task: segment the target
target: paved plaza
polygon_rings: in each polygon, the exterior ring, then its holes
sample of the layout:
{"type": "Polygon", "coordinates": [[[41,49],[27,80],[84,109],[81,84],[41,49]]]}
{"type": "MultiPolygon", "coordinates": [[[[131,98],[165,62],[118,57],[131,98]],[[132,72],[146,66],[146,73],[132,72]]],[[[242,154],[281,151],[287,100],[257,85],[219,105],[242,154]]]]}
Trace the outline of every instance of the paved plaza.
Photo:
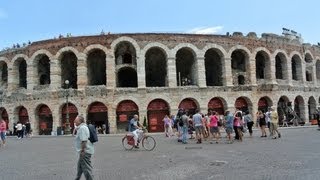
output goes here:
{"type": "MultiPolygon", "coordinates": [[[[204,179],[225,180],[272,180],[276,179],[283,180],[316,180],[320,179],[320,131],[315,127],[307,128],[297,128],[281,129],[283,138],[275,140],[268,138],[260,138],[260,131],[254,131],[254,138],[246,137],[242,143],[238,142],[231,144],[226,144],[224,137],[221,144],[209,144],[207,141],[202,144],[197,144],[193,141],[186,145],[178,143],[175,138],[166,138],[162,135],[157,134],[153,134],[157,142],[157,146],[154,151],[149,152],[141,149],[138,150],[126,151],[122,148],[120,135],[100,136],[99,141],[96,145],[96,152],[93,158],[94,171],[95,179],[99,180],[110,179],[121,179],[125,180],[136,179],[140,180],[147,179],[153,180],[170,179],[190,179],[200,180],[204,179]]],[[[77,160],[77,156],[74,151],[73,142],[73,137],[34,137],[30,139],[19,140],[15,138],[8,138],[8,145],[4,148],[0,148],[0,180],[51,180],[70,180],[74,179],[76,172],[75,164],[77,160]]]]}

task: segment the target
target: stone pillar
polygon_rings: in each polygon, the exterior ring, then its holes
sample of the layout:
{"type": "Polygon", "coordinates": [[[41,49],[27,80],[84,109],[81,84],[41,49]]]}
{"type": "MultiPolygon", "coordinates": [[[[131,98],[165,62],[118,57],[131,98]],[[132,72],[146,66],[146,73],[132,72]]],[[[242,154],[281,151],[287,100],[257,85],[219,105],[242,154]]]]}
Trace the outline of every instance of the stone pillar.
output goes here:
{"type": "Polygon", "coordinates": [[[293,85],[292,82],[292,71],[291,60],[288,60],[287,68],[289,69],[287,71],[288,75],[287,73],[288,81],[288,85],[292,86],[293,85]]]}
{"type": "Polygon", "coordinates": [[[145,66],[145,57],[140,54],[138,55],[137,56],[137,72],[138,84],[138,88],[146,88],[146,83],[145,66]]]}
{"type": "Polygon", "coordinates": [[[55,109],[51,109],[52,115],[52,122],[53,120],[52,125],[52,130],[51,135],[56,136],[57,134],[57,127],[59,127],[61,123],[60,123],[59,108],[53,108],[55,109]]]}
{"type": "Polygon", "coordinates": [[[309,113],[308,102],[306,102],[304,106],[304,115],[303,113],[302,118],[304,118],[305,122],[305,125],[311,125],[309,117],[309,113]]]}
{"type": "Polygon", "coordinates": [[[197,61],[198,65],[197,70],[197,79],[198,85],[200,88],[204,88],[208,87],[206,85],[206,80],[205,67],[204,56],[199,56],[201,57],[197,57],[197,61]]]}
{"type": "Polygon", "coordinates": [[[82,57],[78,59],[77,66],[77,81],[78,89],[83,89],[87,86],[88,82],[87,73],[87,66],[86,59],[83,57],[82,57]]]}
{"type": "Polygon", "coordinates": [[[316,69],[316,65],[313,65],[312,68],[312,80],[315,87],[319,84],[317,82],[316,71],[317,73],[316,69]]]}
{"type": "Polygon", "coordinates": [[[168,80],[168,84],[170,88],[176,88],[177,86],[177,78],[178,74],[176,72],[176,61],[175,57],[168,57],[167,62],[167,68],[168,80]]]}
{"type": "Polygon", "coordinates": [[[34,63],[31,61],[27,62],[27,89],[29,90],[33,90],[33,89],[37,84],[38,86],[39,79],[37,71],[37,66],[32,64],[34,63]]]}
{"type": "Polygon", "coordinates": [[[61,88],[61,69],[59,64],[60,64],[59,60],[53,60],[51,61],[50,62],[50,69],[52,70],[50,70],[51,88],[52,88],[56,89],[61,88]]]}
{"type": "Polygon", "coordinates": [[[307,85],[306,81],[307,83],[306,78],[306,63],[301,62],[301,66],[302,76],[301,78],[303,79],[299,80],[303,83],[301,84],[304,84],[306,87],[307,85]]]}
{"type": "Polygon", "coordinates": [[[249,73],[245,73],[250,75],[249,81],[250,80],[251,83],[249,83],[253,86],[257,86],[256,73],[256,60],[254,59],[249,59],[249,64],[251,64],[246,67],[249,67],[247,71],[249,71],[249,73]]]}
{"type": "Polygon", "coordinates": [[[17,78],[18,76],[18,74],[19,73],[15,72],[13,67],[8,67],[8,71],[7,84],[8,84],[7,89],[10,92],[15,91],[18,87],[19,79],[17,78]]]}
{"type": "Polygon", "coordinates": [[[272,59],[270,59],[270,73],[272,73],[268,76],[266,76],[271,78],[270,80],[271,84],[277,84],[276,77],[276,68],[275,61],[275,57],[272,57],[272,59]]]}
{"type": "Polygon", "coordinates": [[[111,53],[113,52],[108,52],[106,55],[106,76],[107,82],[106,84],[108,89],[112,89],[116,88],[116,81],[115,64],[115,58],[113,54],[111,53]]]}
{"type": "Polygon", "coordinates": [[[224,86],[231,87],[229,86],[233,86],[232,68],[231,67],[231,58],[225,58],[222,64],[223,68],[222,67],[223,81],[224,86]]]}
{"type": "Polygon", "coordinates": [[[139,109],[139,121],[141,124],[142,126],[144,121],[144,116],[146,119],[148,125],[148,121],[147,110],[142,109],[144,110],[139,109]]]}
{"type": "Polygon", "coordinates": [[[114,134],[117,133],[117,129],[116,114],[116,107],[112,104],[111,103],[108,107],[108,118],[109,126],[110,134],[114,134]]]}

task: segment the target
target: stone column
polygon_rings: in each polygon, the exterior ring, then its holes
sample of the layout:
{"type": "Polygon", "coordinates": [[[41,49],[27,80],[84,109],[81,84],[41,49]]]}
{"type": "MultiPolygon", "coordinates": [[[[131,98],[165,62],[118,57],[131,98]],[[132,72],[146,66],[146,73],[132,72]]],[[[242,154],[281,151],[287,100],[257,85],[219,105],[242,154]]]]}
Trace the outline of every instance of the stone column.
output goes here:
{"type": "Polygon", "coordinates": [[[301,62],[301,66],[302,76],[301,78],[303,79],[299,80],[303,83],[301,84],[304,84],[306,87],[307,85],[306,81],[307,83],[306,76],[306,63],[301,62]]]}
{"type": "MultiPolygon", "coordinates": [[[[17,83],[18,84],[19,83],[18,74],[19,73],[15,72],[13,67],[8,67],[7,72],[8,70],[7,85],[8,83],[7,90],[10,92],[15,91],[18,87],[17,83]]],[[[2,78],[1,76],[1,80],[2,82],[2,78]]]]}
{"type": "Polygon", "coordinates": [[[178,74],[176,72],[176,61],[175,57],[168,57],[167,62],[167,68],[168,80],[168,84],[170,88],[176,88],[177,86],[177,78],[178,74]]]}
{"type": "Polygon", "coordinates": [[[109,124],[110,134],[114,134],[117,133],[117,129],[116,114],[116,107],[111,103],[108,107],[108,120],[109,124]]]}
{"type": "Polygon", "coordinates": [[[204,88],[208,87],[206,85],[206,81],[205,68],[204,55],[202,56],[197,57],[197,66],[198,64],[197,71],[197,79],[198,85],[200,88],[204,88]]]}
{"type": "Polygon", "coordinates": [[[270,73],[272,73],[268,76],[266,76],[272,78],[270,79],[272,84],[277,84],[276,77],[276,70],[275,61],[275,57],[272,57],[270,60],[270,73]]]}
{"type": "Polygon", "coordinates": [[[253,86],[257,86],[256,73],[256,63],[255,61],[257,60],[253,59],[249,59],[249,68],[247,68],[247,71],[249,71],[250,79],[249,79],[251,83],[249,83],[253,86]]]}
{"type": "Polygon", "coordinates": [[[140,54],[138,55],[137,56],[137,72],[138,84],[138,88],[144,89],[145,87],[146,89],[146,83],[145,66],[145,57],[140,54]]]}
{"type": "Polygon", "coordinates": [[[308,102],[306,102],[304,106],[304,115],[303,113],[302,118],[304,118],[305,121],[305,125],[311,125],[309,117],[309,115],[308,102]]]}
{"type": "Polygon", "coordinates": [[[312,68],[312,80],[315,87],[319,84],[317,82],[316,71],[317,73],[316,69],[316,65],[313,65],[312,68]]]}
{"type": "Polygon", "coordinates": [[[144,121],[144,117],[145,117],[147,122],[146,122],[148,125],[148,121],[147,110],[143,110],[139,109],[139,121],[141,124],[142,126],[144,121]]]}
{"type": "Polygon", "coordinates": [[[87,65],[85,57],[81,57],[78,59],[77,66],[77,81],[78,89],[83,89],[87,86],[88,82],[87,73],[87,65]]]}
{"type": "Polygon", "coordinates": [[[223,81],[224,86],[231,87],[229,86],[233,86],[232,70],[231,65],[231,58],[224,58],[224,60],[222,64],[223,68],[222,67],[223,81]]]}
{"type": "Polygon", "coordinates": [[[59,112],[59,108],[55,108],[53,109],[53,108],[51,109],[52,115],[52,122],[53,120],[52,125],[52,129],[51,134],[52,136],[56,136],[57,134],[57,127],[61,126],[60,125],[60,119],[59,112]]]}
{"type": "Polygon", "coordinates": [[[107,78],[106,76],[107,82],[107,89],[112,89],[116,88],[116,81],[115,64],[115,58],[113,54],[111,53],[113,52],[107,52],[106,57],[106,72],[107,78]]]}
{"type": "Polygon", "coordinates": [[[51,88],[52,88],[56,89],[61,88],[61,71],[60,64],[59,60],[51,60],[50,63],[50,69],[52,70],[50,70],[51,88]]]}
{"type": "Polygon", "coordinates": [[[292,82],[292,71],[291,60],[288,60],[287,69],[288,67],[287,71],[288,75],[287,73],[288,81],[288,85],[292,86],[293,85],[292,82]]]}

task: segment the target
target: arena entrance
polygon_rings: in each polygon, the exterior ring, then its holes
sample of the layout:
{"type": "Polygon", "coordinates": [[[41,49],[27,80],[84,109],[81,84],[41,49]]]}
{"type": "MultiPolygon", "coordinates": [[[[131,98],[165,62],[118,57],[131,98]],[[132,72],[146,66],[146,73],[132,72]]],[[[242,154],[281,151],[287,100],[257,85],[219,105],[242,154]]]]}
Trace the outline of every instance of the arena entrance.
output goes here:
{"type": "Polygon", "coordinates": [[[180,103],[178,108],[180,109],[184,109],[187,113],[188,111],[188,115],[192,115],[195,114],[196,109],[200,109],[199,108],[194,100],[190,98],[185,98],[187,99],[182,100],[180,103]]]}
{"type": "Polygon", "coordinates": [[[6,123],[7,129],[9,129],[9,121],[8,114],[5,108],[1,107],[0,109],[0,113],[1,117],[6,123]]]}
{"type": "Polygon", "coordinates": [[[161,99],[156,99],[152,101],[151,101],[148,106],[147,108],[148,122],[148,128],[150,132],[164,132],[164,124],[163,119],[167,114],[170,119],[170,112],[169,107],[167,102],[161,99]]]}
{"type": "Polygon", "coordinates": [[[297,115],[300,119],[298,119],[299,124],[304,124],[305,122],[305,104],[304,100],[301,96],[297,96],[294,101],[294,111],[295,111],[297,115]]]}
{"type": "Polygon", "coordinates": [[[47,105],[42,105],[38,108],[38,112],[39,128],[39,135],[51,135],[53,123],[53,119],[51,110],[50,109],[47,105]]]}
{"type": "Polygon", "coordinates": [[[19,108],[18,106],[18,116],[19,114],[18,121],[21,122],[22,124],[26,124],[29,120],[29,118],[27,110],[24,106],[20,106],[19,108]]]}
{"type": "Polygon", "coordinates": [[[218,113],[220,115],[224,115],[224,111],[225,111],[224,105],[221,99],[216,97],[214,98],[213,98],[209,101],[208,106],[208,116],[210,112],[214,111],[218,113]]]}
{"type": "Polygon", "coordinates": [[[99,102],[95,102],[91,104],[90,104],[88,109],[88,113],[87,120],[88,120],[98,129],[98,133],[105,134],[109,134],[109,130],[108,113],[107,108],[103,103],[99,102]]]}
{"type": "MultiPolygon", "coordinates": [[[[135,102],[134,102],[130,100],[124,100],[119,103],[116,111],[117,119],[117,131],[120,132],[125,132],[128,127],[128,121],[132,119],[135,114],[139,115],[139,111],[138,107],[135,102]]],[[[141,118],[139,118],[141,124],[141,118]]]]}
{"type": "Polygon", "coordinates": [[[271,107],[272,105],[272,104],[271,100],[267,97],[263,97],[259,99],[258,104],[258,110],[261,110],[262,112],[266,112],[268,111],[268,107],[271,107]]]}
{"type": "Polygon", "coordinates": [[[250,110],[250,108],[247,101],[244,97],[240,97],[236,99],[235,104],[235,108],[241,110],[243,112],[249,111],[251,113],[249,110],[250,110]]]}
{"type": "Polygon", "coordinates": [[[291,101],[290,103],[288,97],[284,96],[281,96],[279,99],[277,106],[278,106],[277,109],[279,119],[279,123],[280,125],[283,124],[284,117],[286,117],[287,120],[292,119],[292,115],[291,113],[293,110],[291,106],[291,101]]]}
{"type": "Polygon", "coordinates": [[[78,112],[77,108],[74,104],[70,103],[68,103],[68,107],[67,108],[67,104],[65,103],[62,108],[62,123],[61,125],[63,128],[64,133],[65,131],[67,116],[68,113],[69,115],[69,120],[71,131],[72,133],[74,129],[74,121],[78,114],[78,112]]]}

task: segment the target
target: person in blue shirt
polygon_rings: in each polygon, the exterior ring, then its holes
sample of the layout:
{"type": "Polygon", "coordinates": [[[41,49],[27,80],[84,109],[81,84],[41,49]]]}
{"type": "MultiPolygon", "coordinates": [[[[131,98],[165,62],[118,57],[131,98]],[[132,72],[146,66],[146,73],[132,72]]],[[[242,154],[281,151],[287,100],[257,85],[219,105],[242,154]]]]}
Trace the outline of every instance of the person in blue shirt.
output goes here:
{"type": "Polygon", "coordinates": [[[232,140],[233,124],[234,119],[233,115],[230,111],[226,111],[225,116],[225,128],[227,135],[229,143],[230,143],[234,142],[232,140]]]}
{"type": "Polygon", "coordinates": [[[138,120],[139,120],[139,116],[135,114],[133,118],[130,120],[129,127],[129,131],[134,135],[135,147],[135,148],[139,148],[138,144],[138,140],[141,135],[143,134],[142,127],[139,123],[138,120]]]}

